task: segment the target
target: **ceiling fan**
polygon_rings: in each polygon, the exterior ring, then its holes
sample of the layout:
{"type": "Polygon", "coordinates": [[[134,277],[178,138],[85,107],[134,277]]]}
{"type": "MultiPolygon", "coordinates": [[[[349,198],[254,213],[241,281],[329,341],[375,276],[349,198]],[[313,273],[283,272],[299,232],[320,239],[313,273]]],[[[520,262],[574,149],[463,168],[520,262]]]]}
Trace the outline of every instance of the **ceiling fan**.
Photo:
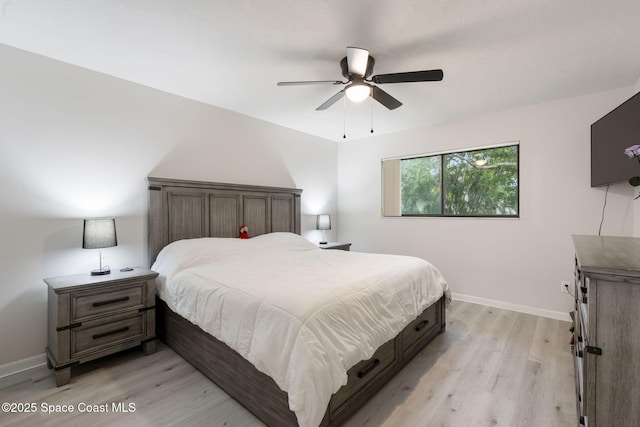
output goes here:
{"type": "Polygon", "coordinates": [[[383,74],[370,77],[373,71],[375,60],[366,49],[354,47],[347,47],[347,56],[340,61],[340,66],[344,77],[348,79],[347,81],[330,80],[316,81],[304,81],[278,82],[277,86],[315,85],[319,84],[346,85],[346,87],[315,109],[324,111],[346,95],[348,99],[358,103],[370,96],[390,110],[400,107],[402,103],[376,85],[381,84],[432,81],[442,81],[444,72],[440,69],[420,71],[383,74]]]}

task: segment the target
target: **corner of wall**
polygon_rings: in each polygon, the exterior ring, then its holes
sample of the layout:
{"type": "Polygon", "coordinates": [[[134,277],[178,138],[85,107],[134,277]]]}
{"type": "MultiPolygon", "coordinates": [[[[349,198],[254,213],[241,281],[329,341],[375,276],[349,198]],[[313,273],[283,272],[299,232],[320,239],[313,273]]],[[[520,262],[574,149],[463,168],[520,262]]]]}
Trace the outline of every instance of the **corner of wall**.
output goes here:
{"type": "MultiPolygon", "coordinates": [[[[633,216],[634,220],[633,237],[640,237],[640,203],[638,197],[640,197],[640,190],[636,187],[634,190],[633,216]]],[[[634,93],[640,93],[640,75],[638,80],[634,86],[634,93]]]]}
{"type": "Polygon", "coordinates": [[[640,187],[634,187],[633,192],[632,208],[633,218],[633,237],[640,237],[640,187]]]}

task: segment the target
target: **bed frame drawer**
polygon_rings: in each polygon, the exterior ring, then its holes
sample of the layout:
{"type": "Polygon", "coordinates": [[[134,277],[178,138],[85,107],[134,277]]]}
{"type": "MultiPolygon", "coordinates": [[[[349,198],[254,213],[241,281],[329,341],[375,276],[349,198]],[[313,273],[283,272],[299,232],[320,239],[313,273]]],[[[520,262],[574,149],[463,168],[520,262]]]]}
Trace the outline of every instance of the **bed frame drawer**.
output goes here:
{"type": "Polygon", "coordinates": [[[379,348],[369,360],[362,361],[355,365],[347,372],[348,378],[348,384],[339,389],[334,395],[330,408],[331,413],[338,412],[343,405],[358,391],[374,380],[378,376],[382,373],[396,361],[395,345],[395,341],[391,340],[379,348]]]}
{"type": "Polygon", "coordinates": [[[425,337],[433,333],[435,328],[440,327],[437,321],[437,306],[434,304],[420,315],[403,330],[402,334],[403,352],[406,352],[420,340],[425,337]]]}

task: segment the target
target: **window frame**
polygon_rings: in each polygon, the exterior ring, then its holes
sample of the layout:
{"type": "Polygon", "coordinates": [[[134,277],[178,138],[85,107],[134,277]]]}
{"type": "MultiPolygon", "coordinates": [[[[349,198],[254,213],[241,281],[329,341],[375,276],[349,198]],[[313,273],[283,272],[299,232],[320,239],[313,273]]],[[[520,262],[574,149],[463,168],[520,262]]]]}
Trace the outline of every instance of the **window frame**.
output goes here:
{"type": "MultiPolygon", "coordinates": [[[[400,203],[400,215],[388,215],[383,212],[383,216],[409,218],[420,218],[424,217],[435,218],[478,218],[507,219],[520,218],[520,213],[521,209],[520,202],[520,188],[521,184],[520,169],[520,141],[511,141],[511,142],[475,148],[467,148],[458,150],[446,151],[395,158],[401,161],[425,157],[432,157],[439,156],[440,164],[440,207],[441,213],[437,214],[408,214],[402,213],[402,194],[401,190],[399,191],[400,203]],[[516,192],[517,214],[489,215],[485,214],[473,215],[467,214],[463,215],[449,214],[445,212],[445,199],[446,195],[445,188],[445,156],[457,153],[471,153],[480,152],[492,149],[503,148],[506,147],[516,147],[516,175],[517,183],[516,192]]],[[[383,159],[383,163],[386,160],[394,160],[390,158],[388,159],[383,159]]],[[[400,188],[402,185],[402,180],[400,177],[400,188]]]]}

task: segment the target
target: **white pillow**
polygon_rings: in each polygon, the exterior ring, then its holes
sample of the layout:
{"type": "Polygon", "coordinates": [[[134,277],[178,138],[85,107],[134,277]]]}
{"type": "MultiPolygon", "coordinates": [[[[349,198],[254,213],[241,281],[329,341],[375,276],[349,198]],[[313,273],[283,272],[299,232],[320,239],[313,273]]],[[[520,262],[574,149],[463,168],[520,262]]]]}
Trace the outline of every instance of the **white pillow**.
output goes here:
{"type": "Polygon", "coordinates": [[[288,232],[277,232],[273,233],[265,234],[249,239],[252,247],[257,248],[276,248],[294,250],[305,250],[318,249],[318,247],[300,235],[288,232]]]}

